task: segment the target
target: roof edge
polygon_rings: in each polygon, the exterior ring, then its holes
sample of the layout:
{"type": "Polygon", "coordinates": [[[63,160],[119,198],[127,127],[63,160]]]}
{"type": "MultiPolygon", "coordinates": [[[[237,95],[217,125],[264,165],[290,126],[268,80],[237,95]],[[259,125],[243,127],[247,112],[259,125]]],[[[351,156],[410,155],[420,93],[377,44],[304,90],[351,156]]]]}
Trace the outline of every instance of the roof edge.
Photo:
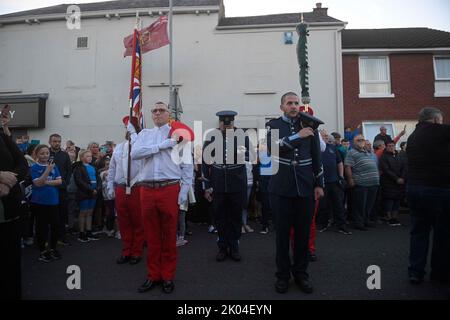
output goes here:
{"type": "MultiPolygon", "coordinates": [[[[259,29],[276,28],[291,27],[295,27],[300,23],[283,23],[281,24],[264,24],[244,25],[222,26],[216,26],[215,30],[229,30],[250,29],[259,29]]],[[[344,27],[349,23],[345,22],[313,22],[311,23],[307,23],[309,27],[310,26],[318,27],[323,26],[333,26],[344,27]]]]}
{"type": "MultiPolygon", "coordinates": [[[[89,11],[82,14],[81,18],[88,19],[106,17],[107,14],[111,14],[112,19],[116,13],[121,17],[128,17],[135,16],[138,12],[140,17],[147,16],[157,16],[161,14],[168,14],[170,8],[166,7],[152,7],[148,8],[141,8],[119,9],[109,9],[94,11],[89,11]]],[[[0,15],[0,26],[3,25],[25,23],[28,19],[32,23],[36,19],[40,21],[49,21],[66,20],[66,13],[54,13],[56,14],[32,15],[10,17],[2,18],[0,15]]],[[[173,14],[203,14],[218,13],[220,8],[219,6],[202,6],[194,7],[196,6],[183,7],[174,7],[173,14]]]]}

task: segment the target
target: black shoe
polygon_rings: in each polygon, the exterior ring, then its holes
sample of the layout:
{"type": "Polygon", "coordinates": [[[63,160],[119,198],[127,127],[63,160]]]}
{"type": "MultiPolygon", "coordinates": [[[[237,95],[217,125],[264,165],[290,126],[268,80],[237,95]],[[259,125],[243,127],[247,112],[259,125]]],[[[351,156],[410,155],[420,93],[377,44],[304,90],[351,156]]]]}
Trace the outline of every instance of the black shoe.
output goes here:
{"type": "Polygon", "coordinates": [[[62,259],[62,257],[60,253],[56,250],[53,250],[53,249],[49,251],[49,254],[52,260],[58,260],[62,259]]]}
{"type": "Polygon", "coordinates": [[[89,238],[88,240],[87,236],[85,232],[80,232],[78,239],[78,241],[84,243],[89,242],[89,238]]]}
{"type": "Polygon", "coordinates": [[[317,261],[318,258],[317,257],[315,254],[315,253],[308,252],[308,261],[313,262],[317,261]]]}
{"type": "Polygon", "coordinates": [[[162,291],[167,294],[169,294],[173,292],[175,287],[174,282],[172,281],[163,281],[162,287],[162,291]]]}
{"type": "Polygon", "coordinates": [[[91,231],[87,231],[87,234],[86,232],[88,240],[93,241],[99,240],[98,236],[94,235],[91,231]]]}
{"type": "Polygon", "coordinates": [[[220,249],[216,257],[216,261],[221,262],[225,260],[227,256],[227,251],[224,249],[220,249]]]}
{"type": "Polygon", "coordinates": [[[58,240],[57,244],[59,245],[66,246],[71,246],[71,244],[68,240],[62,239],[64,240],[58,240]]]}
{"type": "Polygon", "coordinates": [[[305,293],[309,294],[313,292],[313,287],[311,283],[308,279],[295,279],[295,283],[299,286],[300,290],[304,292],[305,293]]]}
{"type": "Polygon", "coordinates": [[[345,225],[341,225],[343,226],[339,227],[338,232],[343,234],[346,235],[352,235],[352,232],[347,229],[345,225]]]}
{"type": "Polygon", "coordinates": [[[390,226],[401,226],[400,222],[396,219],[390,219],[388,223],[390,226]]]}
{"type": "Polygon", "coordinates": [[[289,282],[286,280],[281,279],[277,279],[276,283],[275,284],[275,288],[276,292],[283,294],[287,292],[289,288],[289,282]]]}
{"type": "Polygon", "coordinates": [[[131,257],[129,261],[129,264],[132,265],[138,264],[141,261],[141,257],[139,256],[135,256],[137,257],[131,257]]]}
{"type": "Polygon", "coordinates": [[[116,261],[117,264],[124,264],[129,262],[130,260],[130,256],[120,256],[116,261]]]}
{"type": "Polygon", "coordinates": [[[411,284],[416,285],[418,285],[422,283],[423,279],[423,278],[417,276],[411,275],[413,276],[409,276],[409,280],[411,284]]]}
{"type": "Polygon", "coordinates": [[[46,263],[52,262],[53,260],[48,251],[45,251],[41,252],[41,253],[38,259],[38,260],[46,263]]]}
{"type": "Polygon", "coordinates": [[[185,232],[185,236],[189,236],[193,235],[193,232],[189,230],[188,230],[186,231],[185,232]]]}
{"type": "Polygon", "coordinates": [[[367,228],[375,228],[376,226],[376,224],[372,222],[368,222],[363,225],[367,228]]]}
{"type": "Polygon", "coordinates": [[[140,293],[143,293],[148,291],[156,287],[159,283],[160,282],[149,280],[151,279],[147,279],[138,289],[139,294],[140,293]]]}
{"type": "Polygon", "coordinates": [[[242,258],[238,251],[235,251],[231,250],[230,255],[231,259],[235,261],[240,261],[242,258]]]}

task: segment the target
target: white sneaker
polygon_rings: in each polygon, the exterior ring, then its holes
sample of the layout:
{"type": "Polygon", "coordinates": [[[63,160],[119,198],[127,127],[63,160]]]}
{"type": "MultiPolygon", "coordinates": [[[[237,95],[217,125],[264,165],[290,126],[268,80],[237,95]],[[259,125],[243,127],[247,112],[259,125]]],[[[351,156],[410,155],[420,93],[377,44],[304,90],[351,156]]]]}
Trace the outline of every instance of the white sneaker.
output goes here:
{"type": "Polygon", "coordinates": [[[254,232],[254,228],[253,230],[249,225],[244,225],[244,227],[247,233],[251,233],[254,232]]]}
{"type": "Polygon", "coordinates": [[[210,233],[214,233],[215,229],[216,228],[212,225],[210,225],[208,229],[209,234],[210,233]]]}
{"type": "Polygon", "coordinates": [[[115,238],[120,240],[121,238],[121,236],[120,231],[117,231],[115,235],[115,238]]]}
{"type": "Polygon", "coordinates": [[[182,246],[183,246],[188,243],[188,241],[184,239],[178,238],[180,239],[177,239],[176,245],[177,247],[182,246]]]}
{"type": "Polygon", "coordinates": [[[241,233],[244,234],[246,233],[246,228],[245,230],[244,224],[241,229],[241,233]]]}

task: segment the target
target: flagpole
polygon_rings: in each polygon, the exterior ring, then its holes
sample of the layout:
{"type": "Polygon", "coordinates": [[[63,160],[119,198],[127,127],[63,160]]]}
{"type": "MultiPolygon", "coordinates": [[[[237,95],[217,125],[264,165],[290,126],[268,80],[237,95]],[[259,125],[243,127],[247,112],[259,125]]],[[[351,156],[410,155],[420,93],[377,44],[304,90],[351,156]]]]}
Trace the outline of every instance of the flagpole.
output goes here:
{"type": "MultiPolygon", "coordinates": [[[[173,96],[172,98],[173,92],[173,0],[169,0],[169,35],[170,39],[169,48],[169,101],[173,100],[173,96]]],[[[175,115],[175,120],[178,120],[178,111],[175,103],[175,107],[174,111],[175,115]]]]}
{"type": "MultiPolygon", "coordinates": [[[[135,59],[136,51],[136,33],[138,28],[139,14],[137,11],[136,16],[136,21],[133,36],[132,67],[130,87],[129,104],[130,109],[129,112],[129,118],[128,122],[132,124],[131,120],[133,115],[133,107],[132,103],[133,93],[134,80],[136,57],[135,59]]],[[[128,140],[128,154],[127,161],[128,159],[127,170],[126,193],[126,195],[131,195],[131,133],[128,140]]]]}
{"type": "Polygon", "coordinates": [[[140,78],[140,107],[140,113],[141,121],[139,122],[140,128],[141,130],[145,128],[145,127],[144,106],[142,98],[143,86],[143,77],[142,68],[143,64],[142,43],[141,38],[143,25],[143,21],[142,20],[139,16],[139,12],[137,12],[137,19],[136,24],[140,25],[138,29],[139,33],[139,39],[141,44],[140,61],[140,72],[139,70],[140,78]]]}

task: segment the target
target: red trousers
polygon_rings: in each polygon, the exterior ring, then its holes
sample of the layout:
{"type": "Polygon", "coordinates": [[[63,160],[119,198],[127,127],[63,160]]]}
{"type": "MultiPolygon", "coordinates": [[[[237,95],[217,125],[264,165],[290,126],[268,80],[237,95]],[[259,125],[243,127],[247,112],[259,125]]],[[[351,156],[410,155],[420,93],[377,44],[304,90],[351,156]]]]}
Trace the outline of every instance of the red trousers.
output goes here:
{"type": "Polygon", "coordinates": [[[122,256],[129,256],[138,257],[142,256],[144,237],[144,228],[140,205],[140,187],[133,187],[132,190],[131,195],[126,195],[126,188],[120,186],[115,188],[115,201],[117,213],[117,217],[122,241],[122,256]]]}
{"type": "MultiPolygon", "coordinates": [[[[308,245],[310,253],[315,253],[316,247],[315,248],[316,230],[316,225],[315,220],[319,206],[319,201],[315,201],[315,207],[311,225],[310,228],[310,232],[309,241],[308,245]]],[[[291,241],[291,246],[293,249],[294,245],[294,230],[292,227],[291,229],[290,237],[291,241]]]]}
{"type": "Polygon", "coordinates": [[[178,199],[180,188],[179,184],[159,188],[155,188],[141,187],[141,209],[147,242],[147,265],[148,279],[155,281],[166,280],[173,280],[175,276],[177,259],[177,253],[176,240],[178,217],[179,212],[178,199]]]}

